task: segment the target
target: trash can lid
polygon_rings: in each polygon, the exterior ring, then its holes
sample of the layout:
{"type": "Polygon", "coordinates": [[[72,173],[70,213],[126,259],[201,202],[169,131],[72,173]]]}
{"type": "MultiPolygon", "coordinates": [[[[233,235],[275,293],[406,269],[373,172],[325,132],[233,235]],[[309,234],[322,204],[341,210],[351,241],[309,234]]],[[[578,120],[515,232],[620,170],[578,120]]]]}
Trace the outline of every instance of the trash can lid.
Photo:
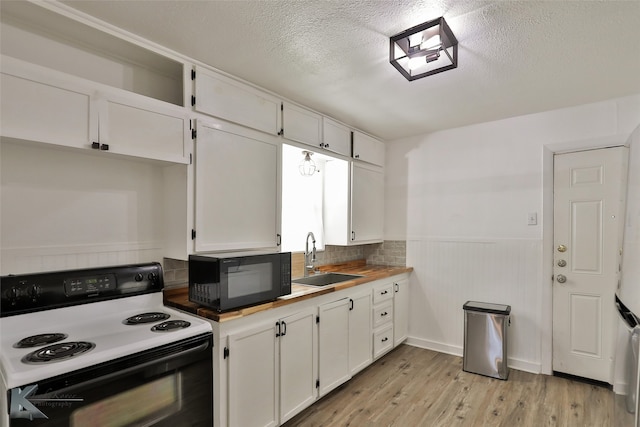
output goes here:
{"type": "Polygon", "coordinates": [[[465,310],[490,313],[497,314],[509,315],[511,310],[510,305],[505,305],[489,303],[472,301],[468,301],[463,305],[463,309],[465,310]]]}

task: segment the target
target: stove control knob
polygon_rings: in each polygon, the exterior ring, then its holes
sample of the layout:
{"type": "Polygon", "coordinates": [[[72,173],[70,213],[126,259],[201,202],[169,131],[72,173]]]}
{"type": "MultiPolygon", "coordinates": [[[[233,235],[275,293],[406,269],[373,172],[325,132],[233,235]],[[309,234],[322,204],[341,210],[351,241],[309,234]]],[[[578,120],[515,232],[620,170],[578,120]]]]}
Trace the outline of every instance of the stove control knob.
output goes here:
{"type": "Polygon", "coordinates": [[[149,273],[148,276],[148,280],[151,282],[156,282],[157,280],[157,275],[154,273],[149,273]]]}
{"type": "Polygon", "coordinates": [[[30,297],[34,300],[35,300],[39,297],[41,292],[41,288],[37,285],[33,285],[30,290],[29,293],[30,297]]]}
{"type": "Polygon", "coordinates": [[[11,305],[16,305],[20,292],[19,288],[18,288],[14,286],[9,289],[8,294],[8,298],[10,302],[11,305]]]}
{"type": "Polygon", "coordinates": [[[139,273],[138,273],[134,276],[134,280],[138,282],[142,281],[144,277],[143,274],[139,273]]]}

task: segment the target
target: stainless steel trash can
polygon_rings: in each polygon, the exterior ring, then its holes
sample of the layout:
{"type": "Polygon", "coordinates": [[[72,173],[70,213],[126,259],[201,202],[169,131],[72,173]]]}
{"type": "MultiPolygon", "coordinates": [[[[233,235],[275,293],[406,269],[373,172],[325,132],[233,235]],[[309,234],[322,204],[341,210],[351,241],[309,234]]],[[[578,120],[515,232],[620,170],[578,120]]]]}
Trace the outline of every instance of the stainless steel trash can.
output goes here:
{"type": "Polygon", "coordinates": [[[512,308],[508,305],[504,305],[471,301],[467,301],[463,306],[465,316],[464,325],[463,371],[475,373],[504,380],[508,379],[507,340],[507,328],[510,323],[510,312],[512,308]]]}

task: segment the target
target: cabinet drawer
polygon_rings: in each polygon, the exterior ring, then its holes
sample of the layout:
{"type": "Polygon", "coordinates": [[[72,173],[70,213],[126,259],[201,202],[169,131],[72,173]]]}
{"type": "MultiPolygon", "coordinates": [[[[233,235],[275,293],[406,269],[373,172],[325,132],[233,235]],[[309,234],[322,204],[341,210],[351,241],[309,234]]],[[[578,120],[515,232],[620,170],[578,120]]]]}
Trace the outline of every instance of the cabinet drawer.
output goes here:
{"type": "Polygon", "coordinates": [[[373,305],[378,304],[385,301],[393,299],[393,284],[391,283],[377,286],[373,289],[373,305]]]}
{"type": "Polygon", "coordinates": [[[373,327],[374,329],[387,323],[391,322],[393,318],[393,302],[391,301],[386,302],[386,303],[375,306],[373,310],[373,327]]]}
{"type": "Polygon", "coordinates": [[[373,355],[375,359],[390,350],[393,346],[393,326],[394,325],[390,324],[375,332],[373,338],[373,355]]]}

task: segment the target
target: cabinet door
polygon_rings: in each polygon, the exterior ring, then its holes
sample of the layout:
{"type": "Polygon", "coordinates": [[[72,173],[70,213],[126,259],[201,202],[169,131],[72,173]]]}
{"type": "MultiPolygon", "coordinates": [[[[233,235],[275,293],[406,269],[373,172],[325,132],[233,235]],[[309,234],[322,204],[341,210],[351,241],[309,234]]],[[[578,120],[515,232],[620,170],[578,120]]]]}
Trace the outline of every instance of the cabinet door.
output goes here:
{"type": "Polygon", "coordinates": [[[183,109],[170,107],[164,103],[136,96],[119,96],[109,95],[101,103],[99,126],[99,144],[108,144],[110,152],[179,163],[188,164],[190,160],[188,145],[190,140],[189,129],[189,121],[185,114],[183,109]]]}
{"type": "Polygon", "coordinates": [[[212,72],[199,67],[195,67],[195,101],[194,110],[271,134],[277,135],[280,130],[280,116],[281,102],[278,98],[238,81],[212,72]]]}
{"type": "Polygon", "coordinates": [[[235,334],[229,336],[228,379],[228,415],[229,427],[235,427],[258,426],[262,427],[279,425],[278,408],[278,380],[279,376],[277,360],[277,344],[275,323],[268,322],[244,332],[235,334]]]}
{"type": "Polygon", "coordinates": [[[89,89],[73,84],[73,80],[63,74],[2,56],[2,73],[0,77],[2,92],[0,99],[1,135],[6,137],[79,148],[90,148],[92,143],[97,137],[97,112],[89,89]]]}
{"type": "Polygon", "coordinates": [[[351,377],[372,363],[372,337],[371,314],[371,292],[364,292],[350,297],[349,326],[349,366],[351,377]]]}
{"type": "Polygon", "coordinates": [[[313,403],[317,397],[316,381],[317,377],[317,332],[314,307],[310,308],[304,311],[282,319],[280,323],[280,403],[280,423],[285,422],[313,403]]]}
{"type": "Polygon", "coordinates": [[[353,158],[380,166],[384,166],[385,152],[385,148],[384,143],[360,132],[354,130],[353,137],[353,158]]]}
{"type": "Polygon", "coordinates": [[[289,103],[284,102],[282,115],[283,127],[283,136],[287,139],[310,145],[315,149],[322,147],[321,142],[321,123],[322,117],[318,114],[311,111],[289,103]]]}
{"type": "Polygon", "coordinates": [[[382,171],[368,168],[353,162],[352,168],[351,205],[351,238],[353,242],[362,243],[382,241],[383,237],[384,213],[384,175],[382,171]]]}
{"type": "Polygon", "coordinates": [[[322,396],[339,386],[350,378],[349,365],[349,299],[345,298],[334,302],[324,304],[319,306],[319,380],[320,384],[319,395],[322,396]]]}
{"type": "Polygon", "coordinates": [[[265,248],[276,248],[278,244],[280,193],[279,179],[280,147],[264,140],[257,139],[259,132],[244,132],[236,125],[233,129],[235,133],[210,127],[199,122],[197,128],[197,137],[195,145],[195,167],[196,201],[195,222],[196,228],[195,251],[214,251],[265,248]]]}
{"type": "Polygon", "coordinates": [[[409,301],[409,291],[408,287],[409,283],[407,278],[394,282],[394,346],[401,344],[406,339],[408,335],[409,301]]]}
{"type": "Polygon", "coordinates": [[[330,151],[346,156],[351,156],[351,129],[324,116],[323,121],[323,148],[330,151]]]}

